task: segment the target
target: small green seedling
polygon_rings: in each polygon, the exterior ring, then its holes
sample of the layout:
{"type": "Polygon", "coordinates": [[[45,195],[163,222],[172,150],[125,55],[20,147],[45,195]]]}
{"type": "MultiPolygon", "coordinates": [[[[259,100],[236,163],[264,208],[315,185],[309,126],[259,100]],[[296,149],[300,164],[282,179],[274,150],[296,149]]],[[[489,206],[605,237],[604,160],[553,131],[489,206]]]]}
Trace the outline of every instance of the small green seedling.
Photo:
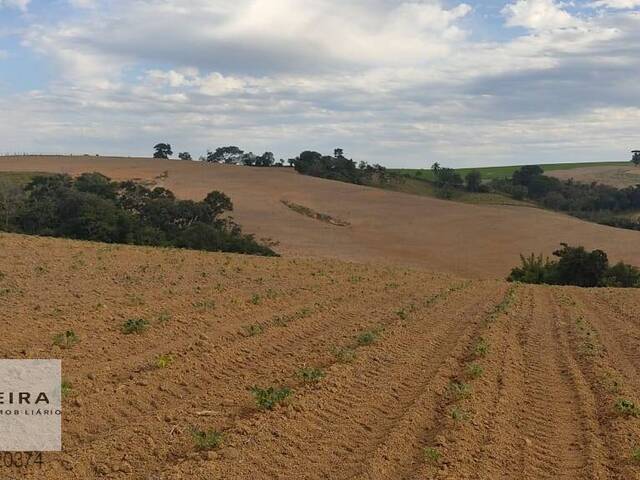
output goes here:
{"type": "Polygon", "coordinates": [[[458,421],[464,421],[468,419],[468,415],[464,410],[457,406],[454,406],[451,411],[451,416],[453,420],[458,421]]]}
{"type": "Polygon", "coordinates": [[[310,368],[301,368],[297,373],[298,378],[305,383],[316,383],[322,379],[326,375],[321,369],[309,367],[310,368]]]}
{"type": "Polygon", "coordinates": [[[168,322],[172,317],[171,313],[170,313],[166,311],[162,311],[158,316],[158,322],[162,324],[168,322]]]}
{"type": "Polygon", "coordinates": [[[484,338],[479,338],[474,347],[474,353],[476,357],[484,357],[488,353],[489,347],[487,343],[484,338]]]}
{"type": "Polygon", "coordinates": [[[288,387],[270,387],[265,389],[255,386],[251,388],[251,392],[258,406],[263,409],[272,410],[277,405],[284,402],[293,392],[288,387]]]}
{"type": "Polygon", "coordinates": [[[480,377],[483,374],[484,370],[480,365],[476,363],[473,363],[468,366],[467,371],[468,376],[473,379],[480,377]]]}
{"type": "Polygon", "coordinates": [[[216,430],[202,431],[203,430],[192,429],[192,435],[196,448],[203,451],[210,450],[218,448],[222,445],[224,439],[224,435],[220,432],[216,430]]]}
{"type": "Polygon", "coordinates": [[[371,331],[367,331],[360,334],[356,337],[356,339],[358,346],[367,346],[372,344],[376,341],[377,337],[378,336],[376,332],[371,331]]]}
{"type": "Polygon", "coordinates": [[[440,460],[442,458],[442,454],[435,448],[431,447],[426,447],[423,451],[424,457],[426,461],[432,464],[437,464],[440,460]]]}
{"type": "Polygon", "coordinates": [[[343,363],[350,363],[355,360],[356,356],[356,352],[354,349],[347,347],[342,347],[334,350],[334,354],[338,362],[343,363]]]}
{"type": "Polygon", "coordinates": [[[631,457],[632,461],[637,464],[640,464],[640,447],[636,447],[632,450],[631,457]]]}
{"type": "Polygon", "coordinates": [[[618,412],[620,414],[627,417],[631,416],[636,417],[640,416],[640,409],[636,406],[634,402],[623,398],[617,400],[615,404],[615,408],[618,412]]]}
{"type": "Polygon", "coordinates": [[[61,348],[66,349],[70,348],[76,344],[79,340],[79,338],[75,332],[71,330],[68,330],[63,333],[60,333],[54,336],[53,343],[61,348]]]}
{"type": "Polygon", "coordinates": [[[122,330],[124,334],[139,334],[148,328],[149,324],[148,320],[140,319],[128,319],[123,325],[122,330]]]}
{"type": "Polygon", "coordinates": [[[68,397],[71,393],[73,388],[71,382],[63,379],[61,383],[61,397],[64,398],[68,397]]]}
{"type": "Polygon", "coordinates": [[[464,382],[455,380],[450,382],[449,387],[449,392],[453,398],[457,400],[460,399],[467,398],[471,393],[471,389],[470,385],[469,385],[464,382]]]}
{"type": "Polygon", "coordinates": [[[169,354],[163,354],[158,356],[155,363],[157,368],[159,369],[163,369],[169,367],[173,362],[173,356],[169,354]]]}
{"type": "Polygon", "coordinates": [[[244,332],[245,336],[249,337],[258,335],[263,333],[264,331],[264,327],[257,323],[255,324],[247,325],[243,327],[244,332]]]}

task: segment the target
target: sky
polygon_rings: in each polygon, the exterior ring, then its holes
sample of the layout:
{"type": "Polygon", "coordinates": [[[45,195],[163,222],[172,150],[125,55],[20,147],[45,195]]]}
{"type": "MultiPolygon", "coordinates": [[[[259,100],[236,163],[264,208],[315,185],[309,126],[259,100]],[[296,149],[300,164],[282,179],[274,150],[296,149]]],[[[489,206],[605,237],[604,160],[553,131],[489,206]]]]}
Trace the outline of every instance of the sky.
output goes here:
{"type": "Polygon", "coordinates": [[[277,158],[291,159],[305,149],[329,153],[340,146],[348,157],[391,167],[429,167],[434,161],[449,167],[630,160],[630,150],[640,147],[640,0],[513,0],[509,1],[397,0],[0,0],[0,153],[60,153],[149,156],[157,142],[170,142],[175,153],[188,150],[195,158],[218,146],[235,145],[258,154],[271,150],[277,158]]]}

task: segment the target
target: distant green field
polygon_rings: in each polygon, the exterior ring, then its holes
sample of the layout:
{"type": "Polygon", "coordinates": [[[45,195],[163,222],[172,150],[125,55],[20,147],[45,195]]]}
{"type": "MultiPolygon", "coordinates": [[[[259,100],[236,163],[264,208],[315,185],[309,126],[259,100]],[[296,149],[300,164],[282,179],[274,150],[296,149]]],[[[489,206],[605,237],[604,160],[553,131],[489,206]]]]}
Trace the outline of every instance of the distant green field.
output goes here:
{"type": "Polygon", "coordinates": [[[0,182],[14,184],[18,185],[22,187],[28,183],[36,176],[41,175],[45,175],[45,173],[39,172],[8,172],[0,171],[0,182]]]}
{"type": "MultiPolygon", "coordinates": [[[[482,180],[490,180],[502,178],[507,178],[512,176],[513,172],[522,166],[516,166],[483,167],[475,168],[466,168],[456,169],[463,177],[469,172],[473,170],[477,170],[481,172],[482,180]]],[[[608,166],[626,166],[630,164],[629,162],[596,162],[594,163],[564,163],[540,165],[545,171],[562,170],[566,170],[585,167],[608,166]]],[[[392,172],[410,176],[417,176],[420,178],[431,180],[434,178],[431,169],[388,169],[392,172]]]]}

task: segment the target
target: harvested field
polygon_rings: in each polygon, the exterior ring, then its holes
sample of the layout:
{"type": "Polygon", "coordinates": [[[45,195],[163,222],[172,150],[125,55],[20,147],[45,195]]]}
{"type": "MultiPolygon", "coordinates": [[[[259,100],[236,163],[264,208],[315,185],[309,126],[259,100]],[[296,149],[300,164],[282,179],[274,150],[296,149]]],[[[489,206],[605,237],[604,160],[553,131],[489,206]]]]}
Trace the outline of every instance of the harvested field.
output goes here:
{"type": "Polygon", "coordinates": [[[546,173],[544,174],[564,180],[573,179],[580,182],[587,183],[595,182],[621,188],[640,184],[640,168],[629,164],[622,166],[606,166],[586,167],[567,170],[558,170],[546,173]]]}
{"type": "Polygon", "coordinates": [[[221,190],[231,197],[235,206],[234,217],[248,232],[280,242],[276,249],[288,257],[319,257],[361,262],[418,267],[475,278],[504,278],[519,261],[519,254],[535,252],[550,255],[562,242],[606,250],[612,261],[622,260],[640,266],[640,232],[612,228],[586,222],[560,214],[535,208],[500,205],[469,205],[298,175],[289,168],[255,168],[203,164],[199,162],[79,156],[0,157],[0,171],[44,171],[77,174],[89,171],[99,171],[117,180],[137,178],[167,187],[183,198],[202,199],[210,190],[221,190]],[[339,226],[295,212],[283,204],[283,199],[350,224],[339,226]]]}
{"type": "Polygon", "coordinates": [[[72,385],[63,406],[63,453],[45,453],[43,469],[13,472],[18,478],[35,479],[290,479],[485,479],[508,478],[625,479],[640,478],[640,466],[631,458],[640,444],[640,411],[626,403],[640,401],[640,346],[637,291],[526,286],[491,280],[466,280],[443,274],[319,259],[271,258],[110,245],[0,234],[0,323],[5,334],[0,341],[1,358],[63,358],[64,378],[72,385]],[[251,394],[250,387],[288,386],[294,394],[271,410],[258,408],[251,394]],[[198,450],[193,432],[221,431],[223,444],[211,450],[198,450]],[[150,323],[143,333],[125,335],[121,328],[128,319],[144,319],[150,323]],[[53,344],[55,335],[73,330],[79,341],[65,349],[53,344]],[[302,368],[319,368],[325,375],[316,382],[306,382],[299,374],[302,368]]]}

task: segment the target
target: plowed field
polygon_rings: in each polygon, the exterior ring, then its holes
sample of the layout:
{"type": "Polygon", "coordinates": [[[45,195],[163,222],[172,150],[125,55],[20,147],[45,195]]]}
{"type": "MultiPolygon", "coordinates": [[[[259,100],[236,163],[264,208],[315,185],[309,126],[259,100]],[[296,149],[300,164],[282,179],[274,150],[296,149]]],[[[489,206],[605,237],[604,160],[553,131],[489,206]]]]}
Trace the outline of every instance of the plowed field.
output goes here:
{"type": "MultiPolygon", "coordinates": [[[[64,381],[71,385],[63,407],[63,453],[45,453],[43,467],[12,472],[15,478],[40,479],[538,479],[640,479],[640,468],[632,456],[640,441],[640,413],[619,400],[640,401],[640,342],[637,291],[513,285],[494,280],[470,280],[395,267],[374,267],[331,260],[275,259],[163,249],[139,248],[0,234],[0,358],[63,358],[64,381]],[[258,407],[249,388],[290,387],[292,395],[271,410],[258,407]],[[193,431],[221,431],[222,444],[211,450],[197,449],[193,431]],[[71,329],[80,340],[68,349],[54,345],[53,336],[71,329]],[[123,334],[124,321],[143,318],[149,325],[141,334],[123,334]],[[302,368],[319,368],[325,375],[315,383],[299,377],[302,368]],[[158,358],[171,359],[162,369],[158,358]]],[[[4,466],[0,479],[11,474],[4,466]]]]}

